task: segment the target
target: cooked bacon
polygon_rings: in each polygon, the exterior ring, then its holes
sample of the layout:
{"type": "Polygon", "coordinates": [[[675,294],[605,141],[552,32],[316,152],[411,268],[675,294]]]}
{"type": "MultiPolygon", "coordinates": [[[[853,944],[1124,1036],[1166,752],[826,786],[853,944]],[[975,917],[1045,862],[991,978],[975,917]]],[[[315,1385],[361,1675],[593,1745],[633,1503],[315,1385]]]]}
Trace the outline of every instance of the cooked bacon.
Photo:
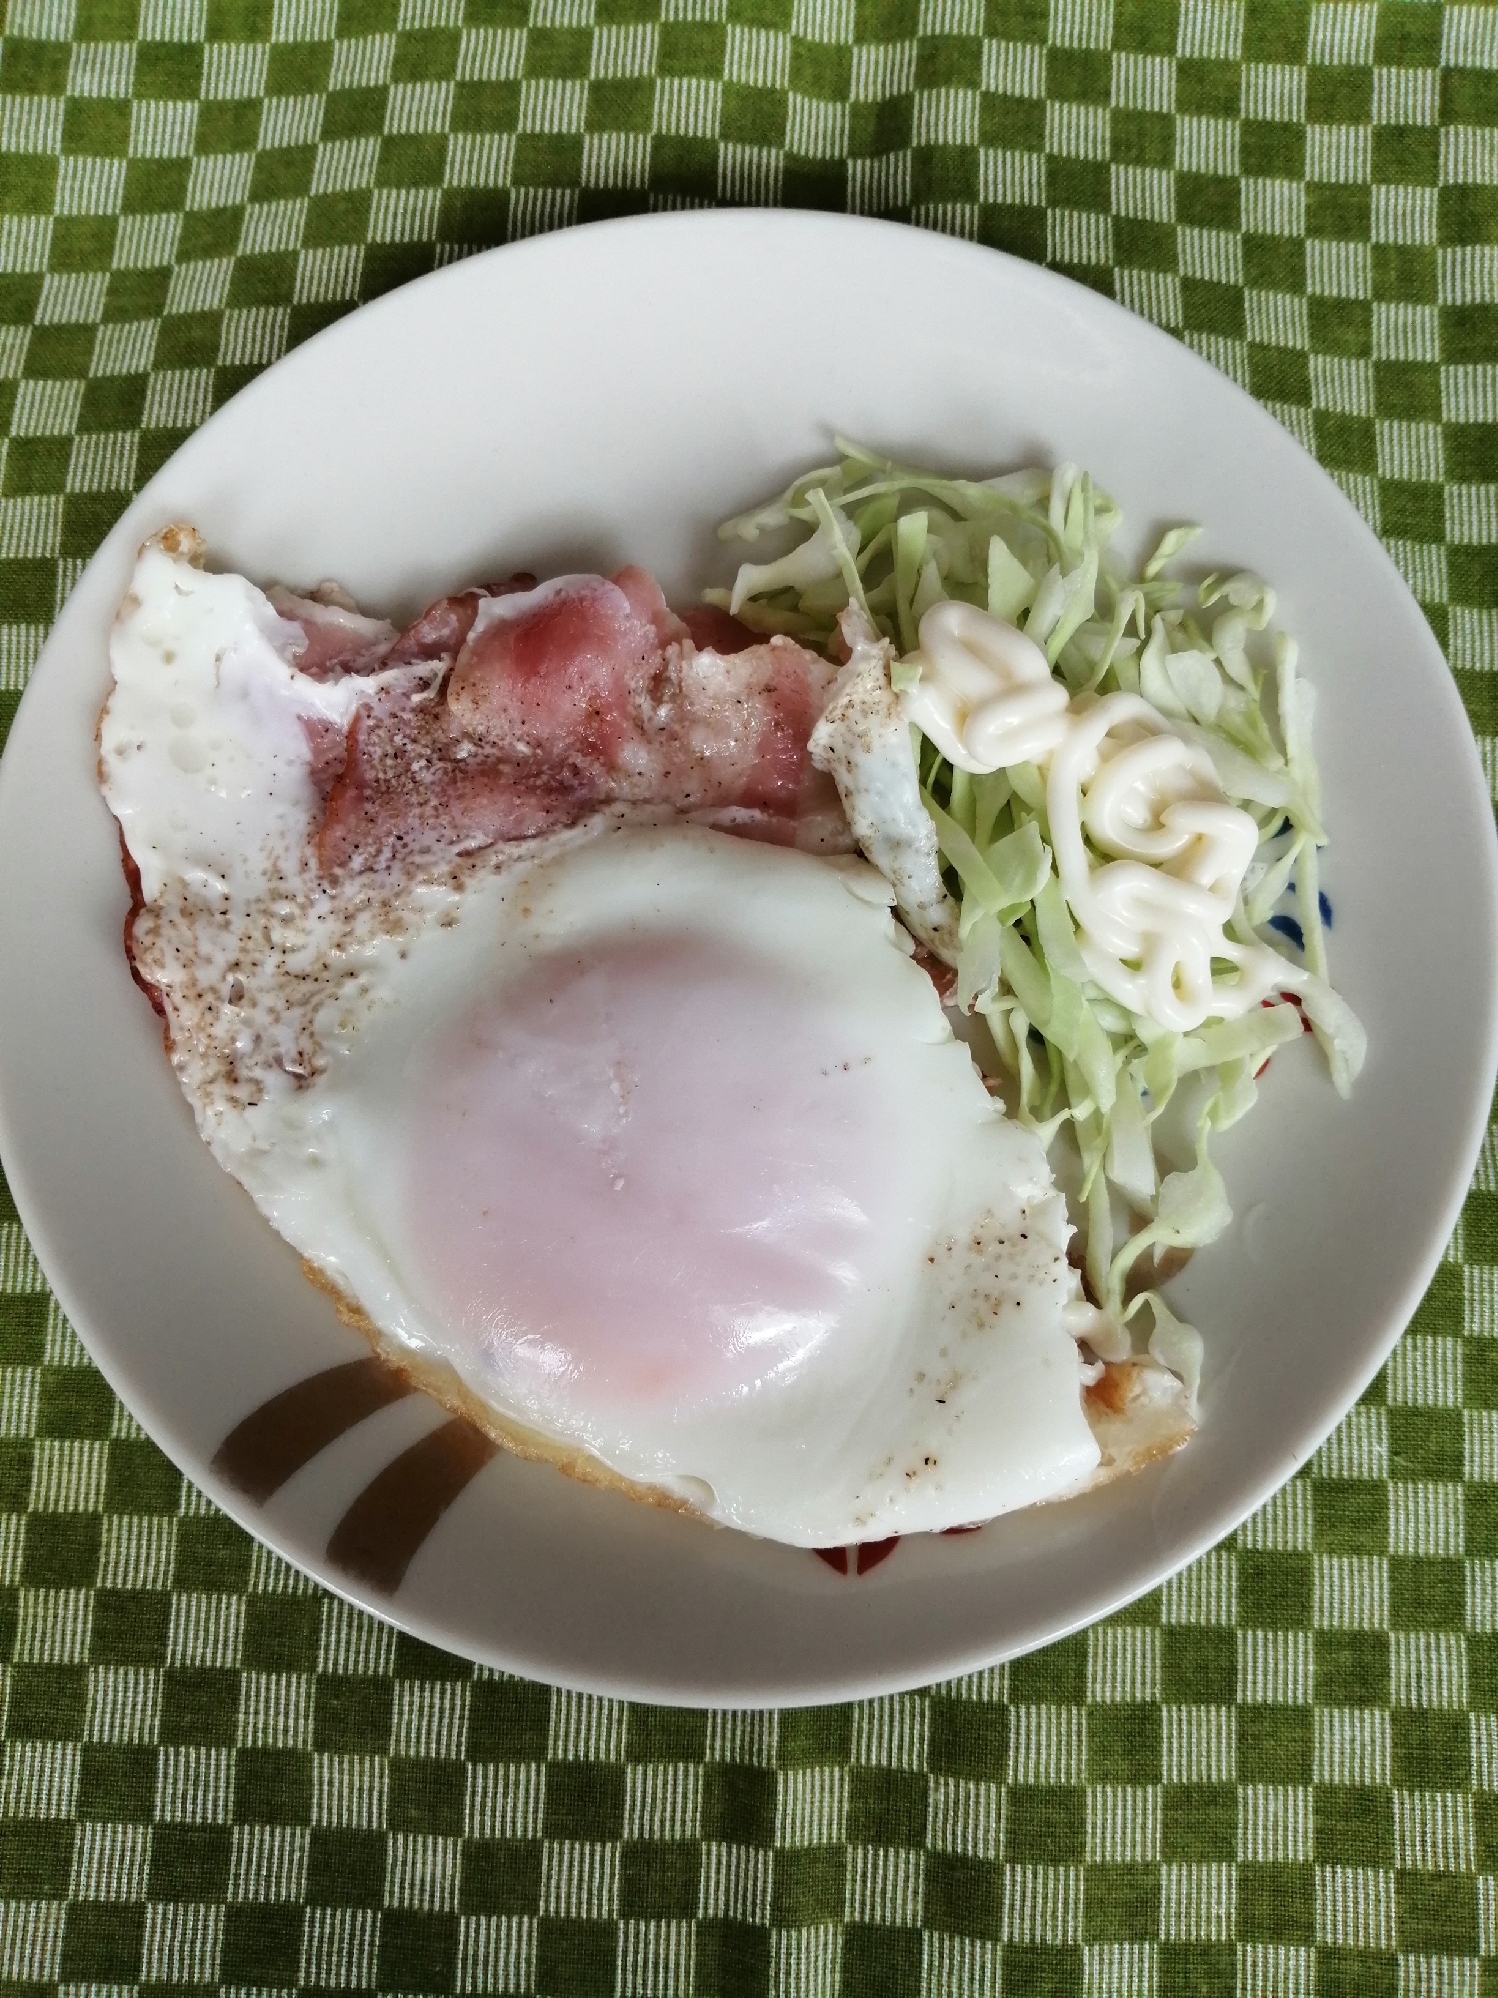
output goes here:
{"type": "Polygon", "coordinates": [[[743,622],[718,606],[702,604],[690,607],[680,615],[694,644],[700,649],[710,649],[725,655],[739,652],[762,643],[762,637],[743,622]]]}
{"type": "Polygon", "coordinates": [[[318,839],[319,860],[325,869],[382,865],[404,851],[438,846],[455,850],[476,849],[499,841],[529,838],[579,820],[598,802],[591,790],[568,781],[565,771],[530,779],[511,761],[471,741],[429,681],[389,688],[357,711],[350,726],[343,766],[329,793],[318,839]]]}
{"type": "Polygon", "coordinates": [[[678,688],[677,762],[666,774],[688,809],[720,804],[749,807],[794,821],[817,774],[808,760],[807,740],[821,713],[835,674],[831,666],[793,641],[777,637],[731,654],[693,650],[681,663],[678,688]],[[692,795],[699,763],[708,795],[692,795]]]}
{"type": "Polygon", "coordinates": [[[630,567],[613,578],[569,575],[521,593],[468,592],[436,603],[387,652],[386,665],[413,667],[361,708],[349,730],[343,762],[327,793],[318,854],[326,869],[371,866],[415,844],[465,848],[529,836],[579,820],[607,803],[658,805],[751,836],[815,846],[852,845],[834,790],[810,764],[806,746],[835,674],[827,662],[788,639],[757,640],[732,651],[700,648],[646,572],[630,567]]]}
{"type": "Polygon", "coordinates": [[[325,682],[353,675],[367,675],[391,667],[456,657],[467,637],[480,603],[486,598],[533,590],[537,578],[522,572],[501,583],[477,587],[434,602],[402,632],[385,620],[362,616],[355,604],[333,585],[321,585],[315,594],[303,595],[275,585],[266,594],[284,622],[293,627],[287,648],[292,662],[306,677],[325,682]]]}
{"type": "Polygon", "coordinates": [[[465,642],[486,592],[474,589],[456,595],[439,599],[426,609],[396,640],[381,663],[387,667],[454,659],[465,642]]]}
{"type": "Polygon", "coordinates": [[[685,621],[669,607],[655,579],[646,570],[630,564],[617,572],[612,580],[614,586],[624,595],[636,617],[651,626],[661,648],[690,640],[691,633],[685,621]]]}
{"type": "Polygon", "coordinates": [[[957,969],[939,958],[923,944],[916,943],[913,953],[914,960],[930,978],[944,1006],[952,998],[957,986],[957,969]]]}
{"type": "Polygon", "coordinates": [[[458,658],[447,689],[447,706],[454,720],[473,741],[543,767],[574,767],[601,775],[614,765],[634,722],[630,695],[662,660],[663,641],[656,625],[617,584],[600,577],[560,577],[523,597],[501,598],[488,607],[458,658]]]}
{"type": "Polygon", "coordinates": [[[305,714],[301,717],[301,725],[311,756],[309,773],[318,798],[325,804],[334,785],[342,775],[347,760],[348,736],[346,729],[338,723],[328,718],[305,714]]]}
{"type": "Polygon", "coordinates": [[[455,658],[467,639],[481,604],[487,599],[528,592],[536,588],[536,576],[520,572],[501,583],[480,586],[436,601],[400,634],[382,660],[382,667],[393,667],[455,658]]]}
{"type": "Polygon", "coordinates": [[[397,636],[395,627],[385,620],[365,617],[348,604],[301,596],[278,586],[268,592],[270,601],[283,620],[294,628],[289,655],[297,670],[312,679],[325,682],[378,669],[397,636]]]}

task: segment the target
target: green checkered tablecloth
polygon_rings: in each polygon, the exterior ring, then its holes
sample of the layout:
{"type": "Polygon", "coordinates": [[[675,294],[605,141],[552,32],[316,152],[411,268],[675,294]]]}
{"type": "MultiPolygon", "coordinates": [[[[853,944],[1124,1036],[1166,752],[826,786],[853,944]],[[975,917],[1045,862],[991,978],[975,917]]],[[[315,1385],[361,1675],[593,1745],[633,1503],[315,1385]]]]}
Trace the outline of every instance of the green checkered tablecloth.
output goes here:
{"type": "MultiPolygon", "coordinates": [[[[634,1998],[1174,1998],[1488,1998],[1498,1991],[1498,1156],[1490,1141],[1460,1227],[1415,1324],[1375,1387],[1306,1471],[1221,1550],[1115,1620],[1011,1666],[908,1696],[815,1712],[687,1714],[550,1691],[438,1655],[331,1599],[252,1543],[183,1482],[115,1402],[49,1295],[7,1198],[0,1220],[0,1990],[464,1991],[634,1998]]],[[[0,65],[0,698],[8,718],[57,608],[124,502],[210,410],[293,343],[363,299],[481,245],[617,211],[726,201],[846,206],[988,241],[1065,270],[1169,328],[1259,397],[1352,495],[1426,607],[1498,775],[1498,9],[1274,0],[335,0],[9,0],[0,65]]]]}

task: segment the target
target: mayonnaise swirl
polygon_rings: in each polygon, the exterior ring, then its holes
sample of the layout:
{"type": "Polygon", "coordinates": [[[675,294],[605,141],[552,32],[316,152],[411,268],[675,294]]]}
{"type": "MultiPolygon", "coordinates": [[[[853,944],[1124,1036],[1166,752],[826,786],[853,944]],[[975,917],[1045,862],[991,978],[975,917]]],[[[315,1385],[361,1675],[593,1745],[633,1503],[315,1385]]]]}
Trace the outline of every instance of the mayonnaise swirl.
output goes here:
{"type": "Polygon", "coordinates": [[[1027,635],[965,602],[947,601],[928,609],[919,626],[919,682],[902,696],[906,714],[958,768],[980,775],[1028,761],[1044,771],[1051,843],[1060,884],[1077,926],[1079,948],[1091,978],[1116,1002],[1174,1032],[1190,1032],[1210,1018],[1236,1018],[1258,1006],[1271,992],[1298,984],[1302,975],[1275,951],[1225,935],[1260,837],[1253,817],[1226,801],[1207,752],[1179,736],[1156,708],[1135,693],[1070,698],[1037,645],[1027,635]],[[1106,860],[1095,866],[1086,841],[1106,860]]]}
{"type": "Polygon", "coordinates": [[[1067,731],[1068,696],[1038,646],[1019,630],[962,601],[944,601],[926,612],[919,625],[920,647],[913,660],[921,666],[920,682],[906,694],[907,713],[952,763],[970,773],[983,774],[1021,762],[1039,762],[1059,746],[1067,731]]]}

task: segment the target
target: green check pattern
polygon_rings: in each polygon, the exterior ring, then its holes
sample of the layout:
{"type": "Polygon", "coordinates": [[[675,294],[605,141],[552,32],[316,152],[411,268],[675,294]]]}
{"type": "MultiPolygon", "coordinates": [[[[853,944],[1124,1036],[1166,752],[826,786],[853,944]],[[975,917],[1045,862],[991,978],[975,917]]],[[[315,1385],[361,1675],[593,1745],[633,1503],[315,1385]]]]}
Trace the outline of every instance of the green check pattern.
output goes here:
{"type": "MultiPolygon", "coordinates": [[[[1011,1666],[904,1697],[815,1712],[691,1714],[571,1695],[475,1669],[398,1636],[299,1579],[186,1486],[111,1397],[49,1295],[7,1197],[0,1213],[0,1992],[463,1992],[589,1998],[1490,1998],[1498,1991],[1498,1150],[1490,1137],[1463,1219],[1417,1321],[1376,1385],[1310,1467],[1227,1545],[1115,1620],[1011,1666]]],[[[1392,0],[598,0],[9,0],[0,61],[0,718],[7,720],[58,606],[123,504],[209,411],[292,344],[370,295],[481,246],[604,214],[731,201],[845,207],[978,238],[1063,269],[1167,327],[1248,388],[1329,468],[1383,538],[1443,642],[1495,783],[1498,774],[1498,9],[1392,0]]]]}

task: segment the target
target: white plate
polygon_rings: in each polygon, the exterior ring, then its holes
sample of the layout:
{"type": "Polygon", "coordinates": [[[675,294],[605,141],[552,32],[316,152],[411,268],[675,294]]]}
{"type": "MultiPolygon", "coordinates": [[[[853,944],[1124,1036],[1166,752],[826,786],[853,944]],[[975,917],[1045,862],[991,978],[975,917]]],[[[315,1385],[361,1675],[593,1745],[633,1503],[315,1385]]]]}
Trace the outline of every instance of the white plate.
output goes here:
{"type": "Polygon", "coordinates": [[[359,311],[267,372],[192,438],[132,504],[70,597],[23,702],[0,779],[0,1141],[22,1218],[62,1304],[112,1385],[174,1460],[247,1528],[328,1585],[454,1652],[573,1686],[681,1703],[799,1703],[909,1687],[1042,1644],[1142,1592],[1218,1540],[1294,1472],[1365,1385],[1416,1306],[1457,1215],[1492,1096],[1497,882],[1492,814],[1468,725],[1433,637],[1378,543],[1331,481],[1251,399],[1163,333],[1076,285],[994,253],[890,225],[814,215],[721,212],[625,221],[538,239],[452,267],[359,311]],[[1117,1488],[954,1538],[906,1542],[863,1576],[576,1486],[550,1470],[494,1458],[424,1539],[393,1597],[352,1579],[326,1552],[333,1529],[381,1468],[444,1420],[418,1397],[372,1414],[259,1505],[210,1468],[225,1434],[275,1392],[363,1351],[201,1145],[119,947],[125,901],[113,828],[94,787],[92,728],[107,686],[106,631],[140,539],[176,518],[196,522],[219,560],[263,579],[339,577],[367,606],[409,611],[445,588],[505,570],[650,565],[679,599],[729,572],[713,524],[825,455],[833,425],[897,454],[978,471],[1070,457],[1092,469],[1139,531],[1184,518],[1206,522],[1205,559],[1254,567],[1273,582],[1319,692],[1335,978],[1366,1021],[1373,1053],[1352,1104],[1338,1102],[1307,1047],[1275,1062],[1260,1109],[1221,1151],[1238,1222],[1178,1287],[1208,1341],[1203,1430],[1183,1455],[1117,1488]]]}

